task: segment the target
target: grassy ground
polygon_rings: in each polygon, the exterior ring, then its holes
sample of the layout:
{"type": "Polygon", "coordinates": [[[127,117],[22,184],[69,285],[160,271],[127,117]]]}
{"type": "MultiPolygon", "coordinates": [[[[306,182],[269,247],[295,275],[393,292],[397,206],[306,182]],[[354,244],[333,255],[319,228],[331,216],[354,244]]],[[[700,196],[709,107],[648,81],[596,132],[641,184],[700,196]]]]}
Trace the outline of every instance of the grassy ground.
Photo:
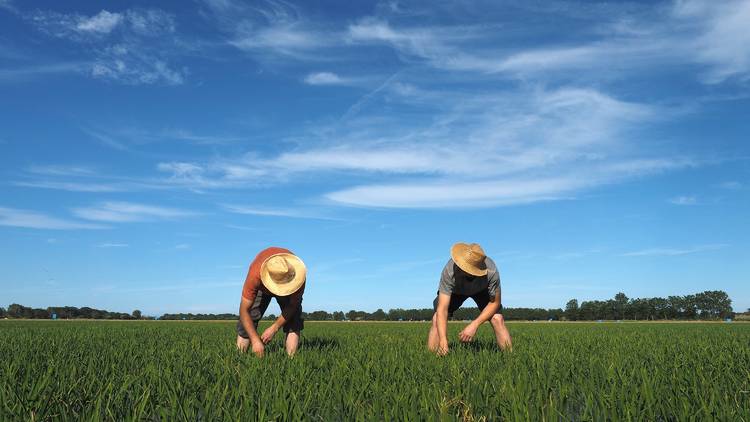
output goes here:
{"type": "MultiPolygon", "coordinates": [[[[0,420],[76,420],[98,418],[118,420],[502,420],[750,420],[750,324],[672,324],[564,323],[510,324],[515,346],[513,354],[498,352],[489,326],[482,327],[476,343],[466,346],[454,344],[448,357],[438,358],[425,351],[427,324],[329,323],[306,323],[301,349],[294,359],[286,358],[279,334],[262,360],[234,351],[234,322],[59,322],[1,321],[0,326],[0,420]]],[[[453,339],[463,324],[448,326],[453,339]]]]}

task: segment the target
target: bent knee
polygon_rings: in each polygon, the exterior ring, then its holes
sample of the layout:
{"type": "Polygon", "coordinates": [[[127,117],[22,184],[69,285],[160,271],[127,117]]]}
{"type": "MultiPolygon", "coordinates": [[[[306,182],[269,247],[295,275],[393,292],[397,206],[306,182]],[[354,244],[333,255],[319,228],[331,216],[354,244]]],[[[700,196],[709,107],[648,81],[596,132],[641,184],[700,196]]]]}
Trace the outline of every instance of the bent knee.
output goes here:
{"type": "Polygon", "coordinates": [[[250,344],[250,340],[242,337],[241,336],[237,336],[236,345],[239,350],[243,352],[245,352],[248,348],[250,344]]]}
{"type": "Polygon", "coordinates": [[[490,320],[493,325],[504,325],[504,317],[501,315],[503,314],[494,314],[491,318],[491,320],[490,320]]]}

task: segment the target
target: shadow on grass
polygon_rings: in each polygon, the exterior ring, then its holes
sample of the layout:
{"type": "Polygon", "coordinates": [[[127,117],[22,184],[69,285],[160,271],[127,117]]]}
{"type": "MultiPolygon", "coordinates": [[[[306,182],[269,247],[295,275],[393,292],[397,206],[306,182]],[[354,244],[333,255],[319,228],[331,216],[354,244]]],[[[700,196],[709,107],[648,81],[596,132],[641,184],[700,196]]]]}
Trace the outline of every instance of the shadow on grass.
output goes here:
{"type": "Polygon", "coordinates": [[[340,344],[338,340],[334,338],[322,337],[303,337],[300,343],[300,349],[323,350],[329,350],[339,348],[340,344]]]}
{"type": "Polygon", "coordinates": [[[475,340],[469,343],[463,343],[459,342],[455,345],[457,350],[462,350],[478,352],[485,351],[491,351],[500,352],[500,349],[497,344],[495,340],[475,340]]]}

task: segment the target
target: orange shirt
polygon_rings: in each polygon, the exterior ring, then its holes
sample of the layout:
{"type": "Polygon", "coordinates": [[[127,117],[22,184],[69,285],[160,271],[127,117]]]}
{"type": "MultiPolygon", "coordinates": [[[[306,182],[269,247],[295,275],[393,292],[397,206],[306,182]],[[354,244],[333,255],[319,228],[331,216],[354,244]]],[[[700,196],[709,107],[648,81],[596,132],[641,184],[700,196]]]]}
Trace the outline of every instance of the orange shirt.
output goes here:
{"type": "Polygon", "coordinates": [[[253,303],[259,289],[263,288],[262,282],[260,276],[260,271],[262,263],[271,256],[280,253],[293,253],[287,249],[276,247],[269,247],[269,248],[262,250],[251,263],[243,288],[242,297],[253,303]]]}

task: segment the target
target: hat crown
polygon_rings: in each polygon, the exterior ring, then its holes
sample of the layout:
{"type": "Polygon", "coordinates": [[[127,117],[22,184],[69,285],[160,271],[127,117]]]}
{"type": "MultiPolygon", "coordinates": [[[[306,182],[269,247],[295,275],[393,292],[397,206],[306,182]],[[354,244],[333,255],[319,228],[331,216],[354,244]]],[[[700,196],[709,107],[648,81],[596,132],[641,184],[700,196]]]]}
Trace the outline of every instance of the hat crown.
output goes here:
{"type": "Polygon", "coordinates": [[[473,265],[478,265],[485,261],[486,256],[485,253],[479,244],[473,243],[466,248],[464,255],[464,259],[469,263],[473,265]]]}
{"type": "Polygon", "coordinates": [[[269,275],[276,283],[286,283],[294,278],[294,269],[283,256],[276,256],[271,258],[267,261],[266,266],[269,275]]]}

